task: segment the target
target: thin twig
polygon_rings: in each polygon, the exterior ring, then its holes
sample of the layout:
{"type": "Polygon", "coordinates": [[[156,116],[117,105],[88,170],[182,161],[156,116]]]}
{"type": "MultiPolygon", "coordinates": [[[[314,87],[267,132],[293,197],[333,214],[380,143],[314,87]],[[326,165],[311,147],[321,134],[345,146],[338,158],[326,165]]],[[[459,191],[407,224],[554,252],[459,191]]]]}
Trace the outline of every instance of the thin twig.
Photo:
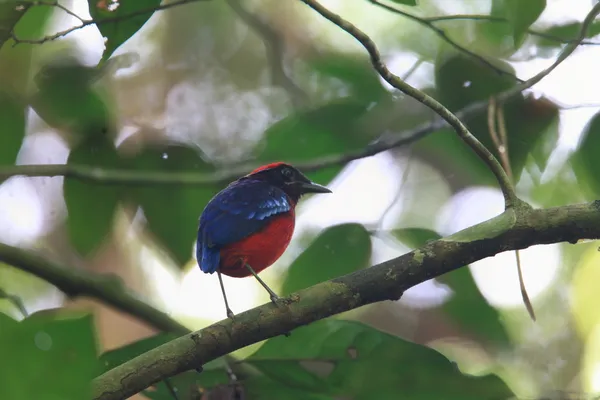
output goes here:
{"type": "MultiPolygon", "coordinates": [[[[490,98],[488,113],[488,129],[493,142],[500,156],[501,162],[509,178],[514,182],[511,165],[510,163],[508,138],[503,109],[503,107],[498,107],[494,97],[490,98]],[[498,126],[496,130],[496,121],[498,126]]],[[[532,320],[536,320],[534,309],[525,286],[519,252],[518,248],[515,252],[518,276],[521,293],[523,302],[532,320]]]]}
{"type": "MultiPolygon", "coordinates": [[[[506,23],[510,23],[506,18],[497,16],[474,14],[455,14],[453,15],[447,15],[423,18],[423,20],[432,23],[434,23],[461,20],[484,21],[506,23]]],[[[538,36],[545,39],[565,44],[574,42],[578,39],[567,39],[554,35],[545,32],[541,32],[531,28],[526,31],[531,35],[538,36]]],[[[578,44],[583,45],[592,45],[590,46],[600,45],[600,42],[590,41],[583,40],[578,44]]]]}
{"type": "Polygon", "coordinates": [[[61,4],[57,1],[51,1],[33,0],[30,1],[23,1],[28,7],[35,6],[44,6],[55,7],[63,11],[67,14],[77,19],[84,24],[85,20],[65,6],[61,4]]]}
{"type": "Polygon", "coordinates": [[[374,67],[384,80],[396,88],[433,110],[449,123],[454,129],[462,140],[485,162],[496,178],[504,196],[506,208],[513,207],[519,202],[511,183],[501,165],[488,149],[479,142],[468,130],[461,120],[435,99],[403,81],[389,70],[382,60],[375,44],[369,36],[348,21],[324,7],[315,0],[300,0],[325,18],[347,32],[362,44],[369,54],[374,67]]]}
{"type": "Polygon", "coordinates": [[[274,29],[271,25],[261,19],[259,15],[252,14],[243,7],[240,0],[226,0],[231,9],[251,28],[255,30],[258,35],[260,35],[264,44],[271,73],[271,77],[273,84],[280,86],[287,92],[294,106],[298,108],[306,104],[308,100],[308,96],[286,73],[283,66],[284,54],[284,42],[281,34],[274,29]]]}
{"type": "MultiPolygon", "coordinates": [[[[11,32],[11,37],[15,43],[13,44],[41,44],[58,39],[87,26],[94,25],[94,24],[98,26],[104,24],[118,22],[141,15],[148,14],[186,4],[210,0],[177,0],[170,3],[160,5],[156,7],[147,8],[123,15],[117,15],[96,20],[92,19],[83,19],[76,17],[81,20],[81,24],[53,34],[45,36],[39,39],[29,39],[17,37],[14,32],[11,32]]],[[[43,2],[32,1],[33,5],[54,5],[54,2],[43,2]]],[[[60,8],[66,11],[62,6],[60,8]]]]}
{"type": "MultiPolygon", "coordinates": [[[[0,167],[0,180],[13,176],[42,177],[63,176],[101,184],[154,185],[212,185],[230,181],[259,166],[255,164],[246,164],[233,167],[210,174],[188,173],[143,172],[139,171],[116,169],[108,169],[93,166],[72,164],[68,165],[52,164],[54,165],[23,165],[0,167]]],[[[337,154],[320,157],[307,162],[300,162],[296,164],[300,169],[309,172],[331,166],[342,165],[355,160],[373,156],[385,151],[413,143],[440,129],[445,128],[448,124],[444,118],[438,116],[437,118],[391,137],[382,137],[362,149],[342,154],[337,154]]],[[[585,37],[588,27],[600,11],[600,2],[589,13],[583,23],[578,39],[565,47],[553,64],[523,83],[515,86],[495,96],[496,102],[501,103],[507,100],[538,83],[574,52],[580,40],[585,37]]],[[[474,116],[487,109],[489,101],[485,100],[468,105],[454,114],[457,118],[465,120],[474,116]]]]}
{"type": "Polygon", "coordinates": [[[478,60],[485,65],[499,74],[509,76],[520,82],[524,82],[522,80],[511,73],[500,68],[492,63],[483,56],[474,52],[450,38],[443,29],[439,28],[433,23],[427,20],[392,6],[382,3],[377,0],[367,0],[372,4],[394,13],[401,15],[430,29],[435,33],[443,40],[458,50],[478,60]]]}
{"type": "Polygon", "coordinates": [[[0,288],[0,299],[3,298],[7,300],[14,305],[14,306],[22,315],[22,316],[26,318],[29,314],[21,298],[15,295],[10,294],[0,288]]]}

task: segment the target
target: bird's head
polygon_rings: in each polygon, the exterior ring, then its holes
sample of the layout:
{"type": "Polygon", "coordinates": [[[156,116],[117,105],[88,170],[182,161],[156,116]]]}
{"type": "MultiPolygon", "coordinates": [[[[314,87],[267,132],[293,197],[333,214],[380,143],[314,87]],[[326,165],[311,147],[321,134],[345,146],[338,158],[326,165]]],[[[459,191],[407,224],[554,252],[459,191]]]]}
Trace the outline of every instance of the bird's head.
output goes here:
{"type": "Polygon", "coordinates": [[[324,186],[314,183],[298,170],[290,165],[282,162],[274,163],[262,166],[256,169],[244,178],[249,178],[263,180],[281,189],[296,203],[302,195],[310,193],[331,193],[331,190],[324,186]]]}

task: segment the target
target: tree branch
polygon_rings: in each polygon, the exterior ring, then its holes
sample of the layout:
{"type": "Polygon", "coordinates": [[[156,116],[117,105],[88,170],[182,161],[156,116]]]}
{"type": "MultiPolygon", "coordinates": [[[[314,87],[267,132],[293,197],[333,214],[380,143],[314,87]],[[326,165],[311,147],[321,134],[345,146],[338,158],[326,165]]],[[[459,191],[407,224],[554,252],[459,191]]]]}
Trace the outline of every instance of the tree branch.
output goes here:
{"type": "Polygon", "coordinates": [[[435,33],[443,40],[459,51],[464,53],[476,59],[500,75],[507,75],[522,83],[524,81],[513,74],[498,67],[489,61],[483,56],[474,52],[450,38],[443,29],[436,26],[430,19],[422,18],[410,13],[383,3],[377,0],[367,0],[372,4],[391,12],[401,15],[426,27],[430,29],[435,33]]]}
{"type": "Polygon", "coordinates": [[[600,201],[591,203],[536,210],[520,204],[496,217],[439,240],[433,241],[420,248],[386,262],[311,287],[293,294],[283,300],[286,305],[280,306],[269,303],[237,315],[235,320],[226,319],[201,330],[183,336],[128,361],[98,377],[93,382],[93,400],[114,400],[127,398],[160,380],[200,366],[214,359],[254,343],[280,335],[293,329],[327,317],[372,303],[400,298],[404,291],[418,284],[457,269],[463,266],[505,251],[527,248],[534,245],[564,242],[575,243],[581,239],[600,239],[600,201]]]}
{"type": "Polygon", "coordinates": [[[374,67],[381,77],[394,87],[433,110],[451,125],[463,141],[485,162],[497,179],[503,194],[506,208],[514,206],[520,201],[517,197],[512,184],[498,161],[488,149],[472,135],[464,124],[449,110],[435,99],[405,82],[391,72],[384,63],[375,44],[369,36],[348,21],[324,7],[315,0],[300,0],[359,41],[369,54],[374,67]]]}
{"type": "Polygon", "coordinates": [[[140,319],[161,331],[166,331],[181,334],[188,333],[190,330],[171,318],[166,314],[151,306],[139,299],[127,289],[117,277],[100,275],[77,269],[64,267],[41,256],[28,251],[0,243],[0,261],[19,269],[30,273],[54,285],[70,297],[84,296],[97,299],[117,309],[140,319]]]}
{"type": "MultiPolygon", "coordinates": [[[[55,164],[51,165],[23,165],[0,167],[0,181],[13,176],[40,177],[63,176],[101,184],[154,185],[193,185],[197,186],[228,182],[242,175],[255,168],[257,164],[241,165],[211,174],[187,173],[143,172],[139,171],[115,169],[108,169],[84,165],[74,165],[55,164]]],[[[363,149],[343,154],[330,155],[314,159],[310,161],[296,163],[297,167],[305,171],[315,171],[329,166],[342,165],[355,160],[368,157],[415,142],[433,132],[440,130],[448,125],[445,119],[439,117],[430,122],[424,123],[416,127],[391,137],[383,137],[370,144],[363,149]]],[[[578,38],[566,46],[553,64],[530,79],[507,90],[495,96],[496,100],[499,104],[533,86],[549,74],[567,58],[571,55],[585,37],[591,23],[600,11],[600,5],[596,4],[584,20],[578,38]]],[[[470,105],[455,113],[456,117],[462,120],[466,120],[487,109],[489,101],[485,100],[470,105]]]]}
{"type": "MultiPolygon", "coordinates": [[[[431,23],[461,20],[484,21],[506,23],[510,22],[506,18],[497,16],[473,14],[455,14],[453,15],[444,15],[440,16],[423,18],[424,21],[431,23]]],[[[565,39],[548,33],[542,32],[530,28],[526,31],[531,35],[536,36],[560,43],[566,44],[575,42],[578,39],[565,39]]],[[[583,40],[578,45],[588,45],[595,46],[600,45],[600,42],[583,40]]]]}
{"type": "Polygon", "coordinates": [[[159,11],[186,4],[202,1],[209,1],[207,0],[178,0],[155,7],[148,8],[127,14],[104,18],[96,20],[92,19],[83,19],[64,7],[59,5],[57,1],[23,1],[20,3],[26,3],[30,6],[53,6],[62,9],[62,10],[80,20],[81,24],[55,33],[51,35],[45,36],[40,39],[33,39],[19,38],[11,31],[10,36],[16,44],[41,44],[58,39],[78,30],[90,25],[99,25],[126,20],[130,18],[159,11]]]}

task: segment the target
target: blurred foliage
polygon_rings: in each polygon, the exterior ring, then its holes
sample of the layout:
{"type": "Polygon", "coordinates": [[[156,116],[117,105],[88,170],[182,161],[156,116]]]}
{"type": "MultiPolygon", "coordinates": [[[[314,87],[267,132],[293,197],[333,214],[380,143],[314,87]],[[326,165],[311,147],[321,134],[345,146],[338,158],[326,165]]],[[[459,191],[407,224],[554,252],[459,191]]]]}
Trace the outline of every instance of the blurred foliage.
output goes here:
{"type": "MultiPolygon", "coordinates": [[[[466,266],[436,278],[437,281],[449,287],[453,292],[450,299],[443,303],[440,308],[447,315],[465,331],[478,337],[478,339],[506,347],[510,344],[510,340],[501,320],[500,313],[495,308],[490,306],[477,287],[469,268],[466,266]]],[[[422,228],[404,228],[395,230],[391,233],[399,240],[412,248],[418,248],[433,240],[437,240],[442,237],[436,232],[422,228]]]]}
{"type": "Polygon", "coordinates": [[[89,397],[89,382],[100,372],[96,351],[96,336],[91,315],[74,314],[60,310],[50,310],[34,314],[19,322],[13,320],[0,312],[0,351],[4,367],[0,376],[0,398],[13,400],[48,399],[83,399],[89,397]]]}
{"type": "Polygon", "coordinates": [[[392,0],[393,2],[398,3],[404,5],[412,6],[416,6],[417,4],[417,0],[392,0]]]}
{"type": "MultiPolygon", "coordinates": [[[[223,386],[237,387],[238,392],[244,393],[249,399],[274,400],[283,398],[290,399],[312,399],[331,400],[346,396],[356,399],[397,399],[400,391],[405,398],[416,399],[442,398],[447,399],[502,399],[511,397],[512,392],[498,377],[491,375],[476,377],[462,374],[455,365],[435,350],[405,341],[357,322],[338,320],[324,320],[295,330],[290,337],[276,337],[268,340],[253,354],[242,360],[232,370],[240,372],[235,383],[229,379],[224,359],[219,359],[207,364],[202,373],[188,372],[171,379],[171,384],[184,399],[192,399],[191,393],[211,393],[223,386]]],[[[121,361],[166,342],[166,336],[157,336],[103,354],[100,359],[121,361]]],[[[170,400],[173,396],[162,382],[151,390],[144,392],[147,397],[154,400],[170,400]]]]}
{"type": "MultiPolygon", "coordinates": [[[[297,113],[290,116],[271,126],[264,134],[266,144],[257,157],[259,161],[267,162],[277,159],[282,159],[296,161],[305,161],[312,160],[318,157],[341,153],[362,148],[369,143],[369,138],[360,129],[359,121],[368,111],[369,102],[352,97],[338,100],[315,109],[297,113]]],[[[342,165],[320,169],[319,171],[306,174],[309,178],[322,184],[327,184],[341,171],[342,165]]]]}
{"type": "Polygon", "coordinates": [[[600,148],[600,112],[589,121],[580,140],[577,152],[572,155],[571,162],[579,184],[589,199],[598,199],[600,195],[600,178],[598,172],[600,169],[600,159],[597,154],[600,148]]]}
{"type": "Polygon", "coordinates": [[[11,38],[11,34],[15,26],[20,19],[25,13],[28,9],[25,7],[16,7],[17,3],[16,1],[4,1],[0,6],[0,49],[5,42],[11,38]]]}
{"type": "Polygon", "coordinates": [[[160,5],[161,0],[143,0],[131,1],[101,0],[97,1],[89,0],[89,12],[91,17],[96,21],[108,20],[97,25],[100,32],[106,40],[105,47],[101,60],[106,61],[119,46],[125,42],[139,30],[148,20],[153,14],[152,10],[160,5]]]}
{"type": "MultiPolygon", "coordinates": [[[[241,162],[308,162],[359,153],[376,140],[405,134],[433,117],[427,109],[384,85],[361,47],[345,47],[316,29],[311,20],[296,21],[294,5],[276,0],[252,1],[247,10],[272,29],[276,38],[258,29],[249,29],[226,2],[193,2],[154,14],[160,0],[88,0],[88,9],[105,44],[98,65],[90,65],[71,41],[51,41],[42,47],[12,39],[47,41],[47,22],[64,11],[51,2],[20,8],[21,2],[7,1],[0,5],[0,166],[14,166],[25,138],[48,129],[58,134],[69,150],[67,165],[75,172],[79,166],[98,167],[92,172],[101,175],[103,169],[147,174],[215,173],[241,162]],[[282,70],[310,99],[304,107],[293,108],[282,102],[285,86],[272,84],[273,56],[265,57],[264,45],[280,58],[282,70]],[[121,64],[113,53],[126,48],[134,55],[121,64]],[[139,34],[140,52],[128,41],[139,34]],[[30,108],[41,120],[29,118],[30,108]],[[147,45],[152,59],[144,60],[147,45]]],[[[182,400],[242,395],[247,399],[437,399],[503,399],[513,396],[506,384],[525,383],[541,393],[549,386],[534,372],[503,362],[497,351],[508,357],[521,350],[517,326],[507,327],[505,311],[489,305],[466,266],[436,279],[454,293],[434,310],[445,317],[433,324],[436,336],[452,339],[467,338],[486,350],[492,370],[506,373],[474,377],[461,374],[454,364],[434,350],[355,322],[331,319],[294,330],[290,338],[270,338],[253,355],[229,365],[222,358],[206,364],[201,375],[192,370],[169,379],[182,400]],[[232,381],[227,368],[231,367],[239,380],[232,381]]],[[[393,0],[389,3],[418,18],[443,17],[437,21],[407,29],[402,14],[395,14],[379,47],[384,57],[397,72],[392,56],[399,55],[419,61],[414,84],[455,112],[488,99],[518,84],[511,62],[523,53],[537,60],[552,55],[579,34],[581,22],[537,23],[549,3],[544,0],[494,0],[482,19],[443,19],[447,6],[435,1],[393,0]],[[478,54],[493,66],[452,46],[452,39],[478,54]]],[[[227,182],[201,186],[97,183],[67,176],[62,183],[68,244],[58,250],[68,261],[70,249],[81,261],[93,261],[107,242],[117,240],[118,210],[123,206],[142,234],[179,268],[191,264],[198,220],[205,205],[227,182]]],[[[89,379],[175,337],[164,333],[103,353],[98,360],[92,318],[55,311],[35,314],[18,323],[0,312],[0,354],[7,367],[0,376],[0,399],[85,398],[89,379]]],[[[545,207],[599,197],[600,112],[588,123],[576,151],[550,168],[549,161],[558,144],[559,105],[543,97],[520,94],[501,104],[511,169],[523,197],[545,207]]],[[[369,266],[376,257],[369,229],[355,222],[334,225],[314,233],[307,245],[291,258],[282,282],[283,295],[369,266]]],[[[423,163],[437,170],[453,192],[482,185],[496,187],[496,180],[482,161],[447,127],[423,136],[411,147],[423,163]]],[[[582,341],[573,345],[579,360],[588,346],[595,349],[600,324],[596,307],[597,255],[578,252],[572,310],[582,341]]],[[[407,228],[397,223],[389,229],[396,239],[413,249],[440,237],[435,228],[407,228]]],[[[492,139],[486,111],[464,118],[471,132],[497,157],[500,153],[492,139]]],[[[309,178],[327,185],[346,167],[341,164],[309,171],[309,178]]],[[[148,399],[173,399],[169,388],[163,381],[143,393],[148,399]]],[[[439,214],[417,202],[403,213],[439,214]]],[[[595,20],[586,36],[590,41],[600,34],[600,22],[595,20]]],[[[395,314],[381,326],[406,325],[406,321],[395,314]]],[[[58,228],[41,241],[43,245],[61,235],[58,228]]],[[[586,370],[594,372],[594,356],[586,356],[586,370]]],[[[530,353],[547,351],[542,341],[530,353]]],[[[389,151],[395,162],[402,152],[389,151]]],[[[13,294],[12,286],[0,290],[13,294]]]]}
{"type": "Polygon", "coordinates": [[[24,104],[9,93],[4,92],[0,92],[0,124],[3,128],[3,133],[0,137],[0,165],[13,165],[15,161],[25,135],[25,127],[26,121],[24,104]]]}
{"type": "MultiPolygon", "coordinates": [[[[530,154],[534,158],[542,171],[558,139],[557,125],[552,123],[558,119],[558,107],[553,103],[545,99],[536,99],[530,96],[525,97],[521,94],[498,106],[503,109],[511,168],[517,182],[530,154]]],[[[452,111],[456,111],[476,102],[484,101],[516,85],[514,78],[509,75],[499,74],[477,60],[462,53],[443,53],[436,65],[436,85],[440,101],[452,111]]],[[[485,113],[468,120],[467,125],[473,135],[499,158],[499,153],[493,141],[488,124],[488,117],[485,113]]],[[[475,160],[465,168],[478,169],[486,168],[480,159],[475,160]]],[[[498,63],[498,68],[513,75],[514,71],[507,63],[498,63]]],[[[461,153],[455,157],[466,161],[461,153]]],[[[440,143],[432,140],[432,145],[436,144],[443,148],[440,143]]],[[[493,180],[487,180],[486,183],[496,184],[493,180]]]]}
{"type": "Polygon", "coordinates": [[[289,267],[281,291],[284,296],[319,283],[335,278],[368,266],[371,258],[371,242],[369,234],[362,224],[342,224],[325,229],[313,242],[289,267]]]}
{"type": "MultiPolygon", "coordinates": [[[[64,196],[68,212],[67,227],[71,241],[76,250],[82,254],[87,255],[97,248],[102,241],[109,235],[112,230],[114,216],[119,198],[119,188],[112,185],[99,185],[74,178],[66,177],[63,186],[64,196]]],[[[101,167],[114,168],[119,166],[119,158],[113,143],[105,137],[91,137],[82,141],[70,151],[67,165],[88,165],[101,167]]]]}
{"type": "MultiPolygon", "coordinates": [[[[204,207],[214,194],[223,187],[216,185],[201,187],[182,186],[166,188],[159,186],[149,186],[129,187],[127,193],[129,199],[140,206],[144,214],[149,229],[172,256],[178,265],[182,266],[192,257],[192,247],[196,236],[198,219],[204,207]]],[[[198,149],[177,143],[150,143],[131,157],[126,157],[125,162],[131,169],[150,172],[211,172],[215,170],[214,166],[204,160],[198,149]]],[[[125,141],[121,146],[126,149],[129,141],[125,141]]],[[[135,135],[128,140],[135,142],[135,135]]]]}
{"type": "Polygon", "coordinates": [[[74,142],[81,137],[94,136],[115,135],[116,129],[107,102],[99,91],[93,85],[100,75],[99,69],[82,66],[76,60],[65,57],[44,66],[35,77],[38,90],[33,96],[31,103],[36,112],[46,123],[59,131],[69,133],[75,137],[74,142]]]}

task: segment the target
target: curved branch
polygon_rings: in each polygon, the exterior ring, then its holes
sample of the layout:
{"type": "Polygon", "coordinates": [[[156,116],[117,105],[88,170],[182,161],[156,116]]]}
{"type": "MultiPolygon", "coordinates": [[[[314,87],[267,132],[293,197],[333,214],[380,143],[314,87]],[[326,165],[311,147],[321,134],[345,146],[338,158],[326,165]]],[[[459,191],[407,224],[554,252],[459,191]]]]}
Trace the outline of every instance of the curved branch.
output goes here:
{"type": "Polygon", "coordinates": [[[434,22],[427,18],[422,18],[392,6],[384,4],[377,0],[367,0],[372,4],[386,10],[403,16],[430,29],[435,33],[443,40],[456,49],[476,59],[500,75],[507,75],[522,83],[524,81],[513,74],[498,67],[492,63],[484,56],[474,52],[450,38],[444,30],[436,26],[434,22]]]}
{"type": "Polygon", "coordinates": [[[369,54],[374,67],[381,77],[394,87],[433,110],[452,126],[462,140],[484,161],[495,176],[503,193],[506,209],[514,206],[520,201],[517,197],[513,187],[503,168],[498,161],[488,149],[472,135],[460,119],[444,106],[432,97],[405,82],[391,72],[384,63],[375,44],[369,36],[348,21],[324,7],[315,0],[300,0],[328,20],[338,26],[359,41],[369,54]]]}
{"type": "Polygon", "coordinates": [[[466,265],[508,250],[524,249],[533,245],[567,242],[574,243],[581,239],[600,239],[600,201],[592,203],[566,206],[548,209],[535,210],[521,204],[496,217],[437,241],[433,241],[418,249],[386,262],[311,287],[291,295],[279,306],[269,303],[237,315],[235,320],[224,320],[198,331],[187,334],[128,361],[98,377],[93,382],[93,400],[114,400],[126,398],[163,379],[200,366],[216,358],[246,346],[284,333],[303,325],[368,304],[388,300],[398,300],[404,291],[418,284],[466,265]]]}
{"type": "MultiPolygon", "coordinates": [[[[128,170],[99,168],[94,166],[55,164],[51,165],[24,165],[0,167],[0,181],[13,176],[40,177],[63,176],[101,184],[156,185],[209,185],[228,182],[253,169],[258,165],[242,165],[212,174],[184,173],[146,172],[128,170]]],[[[434,120],[398,134],[391,137],[383,137],[367,146],[363,149],[348,153],[325,156],[306,162],[296,163],[297,167],[308,172],[331,166],[342,165],[355,160],[368,157],[415,142],[432,133],[447,126],[447,122],[443,118],[439,117],[434,120]]],[[[495,96],[497,102],[501,103],[533,86],[549,74],[560,64],[571,55],[585,37],[589,26],[600,11],[600,5],[596,4],[587,16],[582,25],[578,39],[566,46],[553,64],[530,79],[507,90],[495,96]]],[[[456,118],[465,120],[487,109],[488,99],[472,104],[455,113],[456,118]]]]}
{"type": "Polygon", "coordinates": [[[159,330],[181,334],[187,334],[190,330],[171,318],[165,313],[149,305],[130,292],[116,276],[100,275],[78,269],[64,267],[32,252],[0,243],[0,261],[41,278],[55,286],[70,297],[84,296],[96,299],[145,322],[159,330]]]}

